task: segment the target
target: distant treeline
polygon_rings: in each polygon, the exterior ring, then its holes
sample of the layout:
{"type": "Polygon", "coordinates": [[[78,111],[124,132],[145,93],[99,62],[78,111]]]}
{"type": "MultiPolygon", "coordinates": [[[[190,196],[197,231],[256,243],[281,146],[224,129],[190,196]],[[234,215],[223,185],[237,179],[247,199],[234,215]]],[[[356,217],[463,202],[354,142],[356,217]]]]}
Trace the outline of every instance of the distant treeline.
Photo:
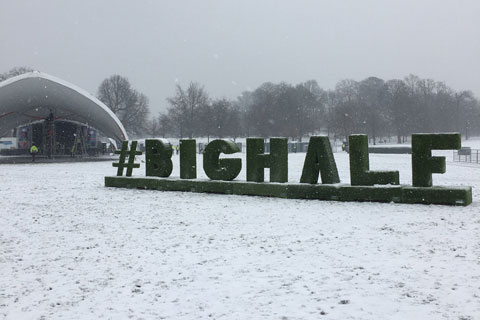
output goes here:
{"type": "MultiPolygon", "coordinates": [[[[317,134],[326,134],[339,139],[346,139],[350,134],[359,133],[368,134],[373,144],[381,137],[395,137],[397,142],[404,142],[412,133],[449,132],[460,132],[464,138],[480,134],[480,101],[469,91],[455,91],[442,82],[410,75],[402,80],[396,79],[386,81],[375,77],[370,77],[361,81],[345,80],[338,82],[334,90],[323,90],[314,79],[295,85],[283,82],[276,84],[268,82],[261,85],[256,90],[243,92],[237,99],[233,100],[212,98],[201,84],[193,82],[184,88],[177,84],[174,96],[167,99],[168,106],[167,111],[149,120],[150,109],[148,98],[142,93],[132,88],[127,78],[117,75],[112,75],[100,84],[97,95],[120,119],[131,137],[176,137],[183,138],[202,137],[231,138],[251,136],[269,137],[280,136],[300,140],[306,136],[317,134]]],[[[0,75],[0,80],[31,71],[29,67],[17,67],[0,75]]]]}
{"type": "Polygon", "coordinates": [[[168,111],[159,115],[150,125],[149,135],[155,136],[200,137],[230,137],[259,136],[263,137],[282,136],[298,140],[305,136],[322,133],[344,140],[349,134],[360,133],[368,134],[374,144],[379,137],[395,137],[397,142],[402,143],[411,133],[434,132],[461,132],[465,138],[480,134],[480,103],[470,91],[456,92],[444,83],[411,75],[402,80],[395,79],[386,81],[375,77],[370,77],[362,81],[344,80],[338,82],[334,90],[323,90],[314,79],[295,85],[283,82],[278,84],[265,83],[253,91],[244,92],[235,100],[211,99],[202,85],[193,82],[185,89],[177,85],[175,95],[167,100],[169,104],[168,111]]]}

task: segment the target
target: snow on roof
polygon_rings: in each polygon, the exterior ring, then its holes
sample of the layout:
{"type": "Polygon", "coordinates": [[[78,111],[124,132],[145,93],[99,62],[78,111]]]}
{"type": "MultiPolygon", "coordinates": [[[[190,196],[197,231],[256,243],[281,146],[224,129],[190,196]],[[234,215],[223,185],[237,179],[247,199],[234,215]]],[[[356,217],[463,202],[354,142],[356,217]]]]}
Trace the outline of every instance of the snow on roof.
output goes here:
{"type": "Polygon", "coordinates": [[[128,140],[128,136],[121,122],[107,106],[88,92],[66,81],[38,71],[34,71],[10,78],[0,83],[0,136],[8,134],[13,128],[46,118],[50,112],[54,113],[55,118],[61,120],[74,121],[86,124],[100,130],[106,135],[118,141],[128,140]]]}

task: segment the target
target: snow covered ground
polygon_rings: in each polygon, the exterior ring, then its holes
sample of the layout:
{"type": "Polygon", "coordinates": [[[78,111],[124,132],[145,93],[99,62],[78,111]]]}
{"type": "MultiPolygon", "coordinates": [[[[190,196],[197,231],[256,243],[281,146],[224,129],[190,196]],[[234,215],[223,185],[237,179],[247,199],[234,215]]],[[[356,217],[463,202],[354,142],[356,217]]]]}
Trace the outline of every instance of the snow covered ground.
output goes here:
{"type": "MultiPolygon", "coordinates": [[[[0,165],[0,190],[2,197],[0,220],[0,319],[336,319],[480,319],[480,165],[448,162],[446,175],[434,175],[435,185],[473,185],[473,203],[467,207],[459,207],[370,203],[349,203],[117,189],[104,187],[104,176],[116,174],[110,162],[6,165],[0,165]]],[[[371,154],[371,170],[399,170],[402,184],[411,184],[410,155],[371,154]]],[[[305,154],[290,154],[289,174],[291,182],[299,180],[305,154]]],[[[335,153],[342,182],[349,182],[347,153],[335,153]]],[[[175,164],[174,176],[178,176],[178,156],[174,156],[175,164]]],[[[135,169],[134,176],[144,175],[144,169],[135,169]]],[[[205,177],[199,160],[199,178],[205,177]]],[[[451,151],[439,152],[451,159],[451,151]]],[[[245,180],[245,169],[238,179],[245,180]]]]}

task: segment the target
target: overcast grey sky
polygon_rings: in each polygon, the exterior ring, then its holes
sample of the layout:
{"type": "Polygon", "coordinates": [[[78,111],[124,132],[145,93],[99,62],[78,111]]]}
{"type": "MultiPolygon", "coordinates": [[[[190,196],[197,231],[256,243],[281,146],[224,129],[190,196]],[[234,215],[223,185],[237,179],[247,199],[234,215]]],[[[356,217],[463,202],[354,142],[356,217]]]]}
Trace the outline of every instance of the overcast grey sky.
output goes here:
{"type": "Polygon", "coordinates": [[[254,89],[264,81],[294,83],[314,79],[325,89],[332,89],[339,80],[347,78],[361,80],[369,76],[375,76],[385,79],[402,78],[410,73],[445,82],[456,90],[471,90],[480,97],[480,0],[400,0],[396,1],[380,0],[323,1],[305,0],[181,0],[163,1],[133,0],[129,1],[111,0],[0,0],[0,72],[5,72],[15,66],[29,66],[73,83],[94,94],[103,79],[113,74],[119,74],[128,78],[134,87],[148,96],[154,114],[168,106],[164,98],[174,95],[175,82],[186,85],[191,81],[199,81],[215,97],[235,98],[244,90],[254,89]]]}

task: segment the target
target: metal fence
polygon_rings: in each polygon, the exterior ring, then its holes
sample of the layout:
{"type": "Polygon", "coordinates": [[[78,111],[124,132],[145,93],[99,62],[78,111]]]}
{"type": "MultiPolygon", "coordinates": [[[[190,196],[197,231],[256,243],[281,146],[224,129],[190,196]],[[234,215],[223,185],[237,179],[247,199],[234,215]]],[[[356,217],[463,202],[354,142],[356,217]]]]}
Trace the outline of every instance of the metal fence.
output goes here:
{"type": "Polygon", "coordinates": [[[480,163],[480,157],[479,159],[480,149],[472,149],[468,147],[465,147],[458,150],[453,151],[453,161],[459,162],[480,163]]]}

